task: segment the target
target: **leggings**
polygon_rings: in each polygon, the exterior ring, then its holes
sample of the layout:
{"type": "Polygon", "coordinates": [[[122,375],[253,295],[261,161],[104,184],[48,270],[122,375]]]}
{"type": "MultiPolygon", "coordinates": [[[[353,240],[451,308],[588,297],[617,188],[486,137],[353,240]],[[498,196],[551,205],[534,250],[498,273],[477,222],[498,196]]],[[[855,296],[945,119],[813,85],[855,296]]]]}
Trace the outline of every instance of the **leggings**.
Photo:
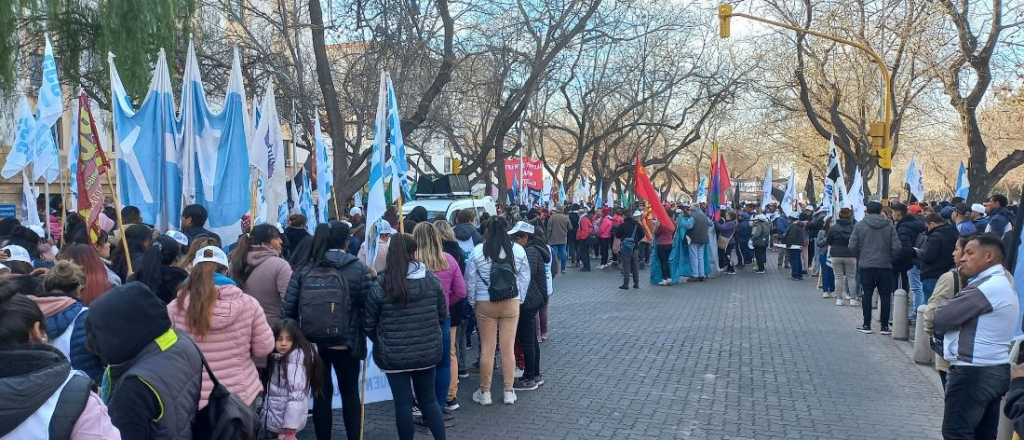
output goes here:
{"type": "MultiPolygon", "coordinates": [[[[418,403],[423,415],[423,417],[435,440],[445,440],[445,429],[440,407],[434,394],[435,382],[435,371],[433,367],[429,369],[398,373],[386,373],[387,378],[394,400],[396,422],[399,440],[413,440],[415,432],[412,413],[413,399],[413,388],[419,398],[418,403]]],[[[358,413],[359,406],[355,406],[358,413]]]]}
{"type": "Polygon", "coordinates": [[[671,280],[672,278],[669,260],[672,249],[672,244],[658,244],[656,247],[656,255],[661,268],[662,278],[665,279],[671,280]]]}
{"type": "Polygon", "coordinates": [[[313,422],[317,440],[328,440],[332,438],[331,433],[333,422],[331,403],[334,391],[330,373],[333,368],[339,384],[343,407],[342,411],[347,439],[356,440],[360,439],[361,423],[359,389],[360,359],[351,356],[349,350],[331,349],[323,345],[318,345],[318,350],[323,366],[323,381],[324,387],[321,394],[314,399],[313,412],[313,422]]]}

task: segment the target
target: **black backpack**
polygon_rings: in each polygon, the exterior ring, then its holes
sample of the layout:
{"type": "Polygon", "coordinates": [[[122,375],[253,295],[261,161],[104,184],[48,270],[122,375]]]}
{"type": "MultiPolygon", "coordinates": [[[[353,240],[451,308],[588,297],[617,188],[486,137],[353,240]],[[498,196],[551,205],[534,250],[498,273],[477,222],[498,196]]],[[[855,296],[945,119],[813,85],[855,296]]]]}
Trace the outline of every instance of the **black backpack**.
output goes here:
{"type": "Polygon", "coordinates": [[[315,343],[343,343],[349,341],[351,300],[347,283],[341,275],[339,268],[326,264],[319,264],[314,266],[301,277],[298,304],[299,327],[308,340],[315,343]]]}
{"type": "Polygon", "coordinates": [[[770,227],[766,224],[762,223],[753,227],[755,232],[751,240],[755,247],[767,247],[769,244],[770,233],[764,233],[766,228],[770,227]]]}
{"type": "Polygon", "coordinates": [[[496,259],[491,262],[489,282],[485,281],[485,284],[488,288],[489,299],[492,303],[517,297],[519,295],[518,288],[516,281],[516,272],[514,266],[514,256],[508,255],[505,259],[501,260],[496,259]]]}
{"type": "Polygon", "coordinates": [[[218,380],[209,366],[205,358],[201,355],[203,366],[213,384],[213,388],[208,399],[207,406],[198,411],[193,422],[193,440],[254,440],[258,438],[259,429],[257,416],[252,409],[224,387],[218,380]]]}

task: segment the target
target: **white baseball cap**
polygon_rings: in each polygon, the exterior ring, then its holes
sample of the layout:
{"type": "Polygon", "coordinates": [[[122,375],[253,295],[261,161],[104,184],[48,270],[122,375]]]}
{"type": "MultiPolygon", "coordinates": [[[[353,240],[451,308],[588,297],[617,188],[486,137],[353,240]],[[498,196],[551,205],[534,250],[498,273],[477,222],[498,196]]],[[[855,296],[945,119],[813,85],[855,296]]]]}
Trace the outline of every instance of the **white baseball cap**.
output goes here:
{"type": "Polygon", "coordinates": [[[638,217],[642,216],[642,212],[639,210],[635,210],[632,214],[633,217],[638,217]]]}
{"type": "Polygon", "coordinates": [[[189,240],[187,236],[182,232],[173,230],[166,231],[166,235],[173,239],[181,245],[186,247],[189,246],[189,240]]]}
{"type": "Polygon", "coordinates": [[[193,260],[192,265],[194,266],[204,262],[211,262],[216,263],[226,268],[229,267],[228,258],[224,251],[218,247],[214,246],[207,246],[198,250],[193,260]]]}
{"type": "Polygon", "coordinates": [[[31,257],[28,251],[23,247],[16,245],[9,245],[2,248],[3,251],[10,254],[6,261],[19,261],[27,263],[31,265],[32,261],[31,257]]]}
{"type": "Polygon", "coordinates": [[[975,203],[971,205],[971,211],[972,211],[979,214],[984,214],[986,213],[986,209],[983,205],[978,203],[975,203]]]}
{"type": "Polygon", "coordinates": [[[377,224],[377,232],[378,236],[386,234],[391,235],[397,234],[399,232],[393,228],[388,221],[384,220],[380,220],[377,224]]]}
{"type": "Polygon", "coordinates": [[[26,227],[34,232],[40,238],[45,238],[45,232],[44,228],[40,225],[30,225],[26,227]]]}
{"type": "Polygon", "coordinates": [[[351,216],[362,215],[362,211],[361,208],[357,207],[352,207],[349,212],[349,216],[351,216]]]}
{"type": "Polygon", "coordinates": [[[507,233],[509,235],[513,235],[522,232],[529,234],[534,234],[535,230],[534,226],[526,222],[522,221],[518,221],[507,233]]]}

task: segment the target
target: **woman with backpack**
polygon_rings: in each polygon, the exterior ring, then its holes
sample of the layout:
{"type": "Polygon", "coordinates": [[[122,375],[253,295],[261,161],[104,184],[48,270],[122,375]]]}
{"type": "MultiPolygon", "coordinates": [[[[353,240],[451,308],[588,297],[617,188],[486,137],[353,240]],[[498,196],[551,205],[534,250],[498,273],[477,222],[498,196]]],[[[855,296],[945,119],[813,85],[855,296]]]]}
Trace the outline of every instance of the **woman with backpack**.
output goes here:
{"type": "MultiPolygon", "coordinates": [[[[462,272],[455,257],[443,249],[440,230],[431,223],[425,222],[417,225],[412,232],[416,243],[416,259],[424,264],[428,270],[436,276],[444,294],[446,308],[449,312],[449,316],[442,324],[442,359],[436,370],[436,391],[438,402],[454,409],[459,406],[456,399],[458,378],[458,365],[452,341],[457,339],[457,324],[451,319],[453,307],[457,304],[463,303],[466,298],[466,287],[462,272]]],[[[444,220],[439,220],[435,223],[447,224],[444,220]]],[[[459,251],[457,245],[453,251],[459,251]]]]}
{"type": "Polygon", "coordinates": [[[517,243],[512,243],[507,232],[508,224],[504,218],[496,217],[487,226],[483,243],[475,247],[467,262],[466,272],[467,290],[470,298],[475,304],[477,323],[481,342],[480,357],[480,387],[473,395],[473,400],[485,406],[492,404],[491,391],[495,352],[500,335],[502,376],[505,404],[512,404],[517,400],[513,389],[515,368],[514,345],[520,305],[524,300],[530,281],[529,265],[525,249],[517,243]]]}
{"type": "Polygon", "coordinates": [[[65,356],[49,343],[44,315],[34,301],[12,289],[0,289],[0,357],[5,360],[4,368],[0,369],[0,388],[8,392],[0,401],[0,412],[3,416],[0,426],[0,438],[20,439],[63,438],[74,440],[105,440],[122,438],[119,430],[113,425],[105,407],[98,396],[90,390],[92,381],[86,375],[75,372],[65,356]]]}
{"type": "Polygon", "coordinates": [[[416,256],[418,242],[409,234],[397,234],[390,239],[386,270],[381,275],[381,289],[371,289],[366,302],[364,329],[373,342],[373,357],[379,368],[386,373],[394,400],[398,438],[402,440],[413,440],[415,431],[412,412],[414,390],[425,423],[436,440],[445,440],[445,427],[437,395],[434,367],[443,360],[442,328],[447,322],[447,311],[443,290],[438,280],[416,256]]]}
{"type": "Polygon", "coordinates": [[[523,376],[513,384],[513,389],[519,391],[535,390],[544,383],[540,370],[540,350],[537,334],[537,320],[539,311],[547,304],[549,292],[547,265],[551,263],[551,252],[544,238],[544,231],[541,226],[536,226],[523,222],[518,222],[510,232],[513,236],[513,242],[525,248],[529,267],[530,279],[524,301],[521,305],[516,333],[517,342],[523,353],[524,363],[523,376]]]}
{"type": "Polygon", "coordinates": [[[339,386],[343,407],[342,411],[347,439],[354,440],[360,439],[361,423],[359,384],[360,363],[366,356],[366,337],[363,331],[362,318],[366,294],[376,286],[369,268],[350,253],[345,252],[350,238],[350,227],[343,222],[317,225],[307,256],[302,257],[308,262],[294,271],[289,282],[283,308],[283,316],[300,322],[300,329],[308,340],[316,345],[322,364],[322,392],[315,395],[313,409],[313,423],[317,439],[330,440],[333,423],[331,404],[334,388],[330,374],[333,368],[339,386]]]}
{"type": "Polygon", "coordinates": [[[842,306],[845,300],[849,306],[859,305],[856,296],[851,291],[850,285],[855,282],[857,267],[857,254],[848,247],[853,231],[853,211],[849,208],[841,208],[836,221],[829,229],[825,239],[834,277],[836,305],[842,306]]]}
{"type": "Polygon", "coordinates": [[[281,257],[284,246],[283,236],[276,227],[268,224],[258,224],[248,233],[243,234],[231,254],[231,277],[239,283],[242,290],[258,300],[272,328],[280,321],[280,314],[282,307],[282,300],[286,292],[293,268],[281,257]]]}
{"type": "Polygon", "coordinates": [[[762,274],[766,273],[765,268],[767,260],[767,249],[770,243],[771,235],[771,224],[766,214],[759,214],[754,217],[750,243],[753,247],[753,251],[757,266],[755,273],[762,274]]]}
{"type": "MultiPolygon", "coordinates": [[[[253,405],[263,388],[253,359],[265,359],[274,348],[274,337],[262,309],[256,299],[244,293],[226,273],[229,264],[227,256],[219,247],[209,246],[198,250],[189,275],[175,299],[167,305],[167,311],[174,327],[191,335],[216,376],[225,387],[247,405],[253,405]]],[[[204,370],[199,410],[205,407],[214,383],[204,370]]]]}

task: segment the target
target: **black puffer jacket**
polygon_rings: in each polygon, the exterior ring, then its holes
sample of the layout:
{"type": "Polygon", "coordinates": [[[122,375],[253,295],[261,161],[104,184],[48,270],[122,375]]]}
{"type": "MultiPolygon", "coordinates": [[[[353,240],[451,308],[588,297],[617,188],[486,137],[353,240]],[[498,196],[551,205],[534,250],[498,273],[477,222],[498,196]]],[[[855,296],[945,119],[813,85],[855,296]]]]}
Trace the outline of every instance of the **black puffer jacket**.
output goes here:
{"type": "Polygon", "coordinates": [[[525,312],[531,313],[535,312],[545,305],[548,301],[549,294],[547,286],[546,266],[551,260],[551,255],[548,246],[540,242],[529,242],[526,248],[527,259],[529,263],[530,273],[530,282],[524,302],[521,306],[521,310],[525,312]]]}
{"type": "Polygon", "coordinates": [[[912,215],[907,215],[899,220],[896,224],[896,229],[900,242],[901,248],[899,252],[893,260],[893,269],[900,272],[906,271],[912,267],[914,262],[915,253],[913,248],[917,241],[918,236],[926,231],[926,224],[919,218],[912,215]]]}
{"type": "MultiPolygon", "coordinates": [[[[0,437],[7,435],[27,419],[35,414],[69,377],[72,368],[63,354],[53,347],[43,344],[29,344],[22,346],[10,347],[0,351],[0,359],[4,360],[0,365],[0,393],[3,397],[0,401],[0,437]]],[[[58,432],[68,435],[73,431],[73,426],[80,415],[87,399],[91,382],[87,376],[76,375],[63,390],[50,422],[49,427],[51,433],[58,432]],[[77,402],[80,406],[69,408],[73,403],[77,402]]]]}
{"type": "Polygon", "coordinates": [[[921,275],[921,279],[936,279],[953,267],[954,263],[952,253],[958,238],[958,232],[953,224],[943,224],[928,232],[924,243],[919,252],[921,275]]]}
{"type": "MultiPolygon", "coordinates": [[[[360,359],[365,359],[367,349],[362,324],[363,311],[366,298],[371,289],[376,287],[376,283],[370,272],[368,267],[351,254],[338,250],[329,250],[325,255],[325,260],[322,264],[329,265],[340,271],[341,276],[347,284],[350,297],[349,326],[350,330],[345,342],[337,344],[352,348],[351,355],[360,359]]],[[[298,320],[299,306],[299,300],[304,279],[310,274],[313,262],[294,271],[287,288],[281,316],[298,320]]]]}
{"type": "Polygon", "coordinates": [[[830,248],[830,256],[835,257],[857,257],[856,253],[849,248],[849,241],[853,231],[853,222],[848,219],[838,219],[835,224],[830,227],[826,237],[827,244],[830,248]]]}
{"type": "Polygon", "coordinates": [[[439,280],[420,263],[411,263],[408,268],[406,283],[407,299],[405,304],[390,301],[383,293],[389,288],[386,282],[387,277],[381,277],[382,287],[371,289],[367,298],[364,319],[364,329],[373,342],[373,359],[383,371],[415,370],[433,367],[440,362],[442,354],[441,323],[448,314],[439,280]]]}

